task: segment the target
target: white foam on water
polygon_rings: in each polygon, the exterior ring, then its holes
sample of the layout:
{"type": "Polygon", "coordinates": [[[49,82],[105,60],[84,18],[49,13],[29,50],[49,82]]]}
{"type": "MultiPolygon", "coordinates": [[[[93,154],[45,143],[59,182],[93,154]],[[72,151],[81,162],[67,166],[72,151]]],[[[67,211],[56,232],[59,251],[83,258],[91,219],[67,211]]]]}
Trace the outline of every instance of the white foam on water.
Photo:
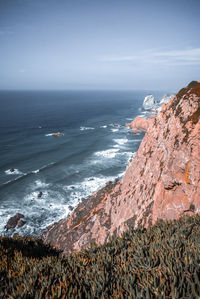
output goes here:
{"type": "Polygon", "coordinates": [[[17,169],[14,169],[13,173],[12,171],[11,173],[10,169],[9,169],[4,172],[8,175],[12,175],[25,174],[17,169]]]}
{"type": "Polygon", "coordinates": [[[81,126],[80,129],[81,131],[88,130],[94,130],[96,128],[91,127],[87,127],[81,126]]]}
{"type": "Polygon", "coordinates": [[[36,169],[38,170],[32,171],[32,173],[39,173],[40,169],[36,169]]]}
{"type": "Polygon", "coordinates": [[[119,139],[114,139],[114,140],[118,145],[122,145],[128,142],[129,140],[126,138],[123,138],[119,139]]]}
{"type": "Polygon", "coordinates": [[[36,180],[34,183],[36,188],[45,188],[49,186],[50,185],[46,183],[41,181],[42,180],[36,180]]]}
{"type": "Polygon", "coordinates": [[[115,157],[117,152],[119,151],[119,149],[113,148],[111,149],[105,150],[96,152],[95,154],[96,156],[106,158],[111,159],[115,157]]]}
{"type": "Polygon", "coordinates": [[[30,173],[35,173],[35,174],[40,172],[40,170],[44,169],[49,166],[55,164],[55,162],[50,162],[52,163],[47,164],[36,170],[34,170],[30,173]]]}
{"type": "Polygon", "coordinates": [[[49,136],[53,136],[54,133],[48,133],[50,134],[46,134],[44,135],[48,137],[49,136]]]}
{"type": "Polygon", "coordinates": [[[98,177],[86,178],[81,182],[74,185],[69,185],[65,187],[64,188],[69,191],[70,190],[71,191],[70,198],[72,199],[72,203],[71,205],[75,207],[77,205],[81,198],[85,198],[87,197],[101,188],[105,186],[106,182],[111,181],[112,181],[117,177],[111,176],[107,177],[98,177]],[[73,191],[72,189],[73,187],[73,191]]]}
{"type": "Polygon", "coordinates": [[[24,200],[27,201],[34,201],[35,204],[36,202],[40,204],[43,202],[45,203],[48,196],[48,192],[46,191],[42,191],[42,196],[38,198],[39,193],[38,191],[34,191],[29,194],[25,196],[24,200]]]}
{"type": "Polygon", "coordinates": [[[136,153],[130,152],[124,152],[120,154],[122,155],[126,155],[127,157],[128,162],[129,160],[134,158],[135,154],[136,153]]]}
{"type": "Polygon", "coordinates": [[[100,128],[107,128],[107,125],[102,125],[104,126],[100,126],[100,128]]]}
{"type": "MultiPolygon", "coordinates": [[[[129,142],[141,142],[143,140],[141,139],[130,139],[129,142]]],[[[136,135],[138,134],[133,134],[136,135]]]]}
{"type": "Polygon", "coordinates": [[[118,132],[120,130],[118,129],[111,129],[112,132],[118,132]]]}
{"type": "Polygon", "coordinates": [[[121,125],[116,123],[112,123],[108,125],[116,128],[121,128],[123,126],[121,125]]]}

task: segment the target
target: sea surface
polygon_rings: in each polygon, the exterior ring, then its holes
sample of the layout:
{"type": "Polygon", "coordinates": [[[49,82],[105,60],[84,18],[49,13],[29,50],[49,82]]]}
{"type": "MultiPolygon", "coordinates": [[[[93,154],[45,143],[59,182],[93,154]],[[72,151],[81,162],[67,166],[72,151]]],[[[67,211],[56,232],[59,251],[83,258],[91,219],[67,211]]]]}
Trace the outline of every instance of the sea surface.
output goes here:
{"type": "MultiPolygon", "coordinates": [[[[72,209],[77,206],[78,202],[98,189],[104,186],[106,182],[122,177],[128,162],[137,150],[145,133],[132,134],[124,125],[138,115],[145,117],[145,112],[141,111],[142,102],[148,91],[0,91],[0,220],[0,235],[11,235],[16,232],[25,235],[39,235],[42,229],[54,222],[69,215],[72,209]],[[9,218],[18,212],[24,214],[26,223],[22,228],[6,231],[5,226],[9,218]],[[52,136],[56,132],[62,132],[61,136],[52,136]],[[42,191],[42,197],[37,196],[42,191]],[[9,170],[14,167],[13,173],[9,170]]],[[[159,97],[164,93],[154,92],[155,96],[159,97]]]]}

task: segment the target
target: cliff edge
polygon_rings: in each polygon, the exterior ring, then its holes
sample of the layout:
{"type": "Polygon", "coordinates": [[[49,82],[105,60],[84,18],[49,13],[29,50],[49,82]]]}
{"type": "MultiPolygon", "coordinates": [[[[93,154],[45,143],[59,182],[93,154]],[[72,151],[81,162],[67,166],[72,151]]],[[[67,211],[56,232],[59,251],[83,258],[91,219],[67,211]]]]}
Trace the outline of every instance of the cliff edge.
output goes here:
{"type": "Polygon", "coordinates": [[[165,219],[169,220],[176,219],[185,214],[192,214],[200,212],[200,82],[193,81],[185,88],[181,89],[178,93],[167,105],[163,105],[160,111],[148,125],[147,131],[139,148],[134,158],[129,164],[121,181],[114,184],[110,184],[95,193],[83,201],[78,206],[70,216],[50,226],[42,236],[45,242],[49,243],[56,248],[62,250],[66,253],[73,250],[78,250],[89,245],[93,241],[101,244],[108,240],[110,235],[116,235],[128,229],[130,226],[136,228],[140,225],[148,226],[153,224],[159,219],[165,219]]]}

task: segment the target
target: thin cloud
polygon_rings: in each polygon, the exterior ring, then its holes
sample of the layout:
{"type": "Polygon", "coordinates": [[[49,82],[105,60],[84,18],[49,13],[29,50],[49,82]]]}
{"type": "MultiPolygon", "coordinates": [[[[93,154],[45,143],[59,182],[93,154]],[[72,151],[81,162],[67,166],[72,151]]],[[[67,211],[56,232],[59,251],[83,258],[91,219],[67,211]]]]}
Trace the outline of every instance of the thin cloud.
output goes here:
{"type": "Polygon", "coordinates": [[[118,63],[122,62],[133,62],[149,64],[158,64],[162,63],[164,65],[200,65],[200,48],[194,48],[192,49],[179,50],[163,51],[152,51],[146,52],[136,55],[117,56],[115,55],[108,56],[104,56],[100,58],[100,61],[114,63],[114,62],[118,63]]]}
{"type": "Polygon", "coordinates": [[[13,32],[9,27],[0,27],[0,36],[3,36],[10,35],[14,34],[14,30],[13,32]]]}

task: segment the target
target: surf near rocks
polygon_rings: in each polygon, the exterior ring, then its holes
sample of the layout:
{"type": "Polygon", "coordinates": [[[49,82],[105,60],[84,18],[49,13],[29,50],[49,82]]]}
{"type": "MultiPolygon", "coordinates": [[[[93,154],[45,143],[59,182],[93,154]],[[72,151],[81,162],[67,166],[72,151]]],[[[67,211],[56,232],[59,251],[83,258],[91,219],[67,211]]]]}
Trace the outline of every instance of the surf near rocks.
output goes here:
{"type": "Polygon", "coordinates": [[[120,182],[109,186],[109,190],[105,187],[92,195],[87,201],[79,204],[70,217],[59,222],[48,228],[46,233],[43,235],[43,239],[55,247],[64,250],[65,253],[72,250],[78,250],[89,245],[91,241],[95,241],[100,244],[104,243],[112,235],[118,235],[125,231],[130,227],[136,228],[141,225],[148,226],[153,224],[159,219],[165,219],[169,220],[176,219],[185,214],[190,214],[199,213],[200,209],[200,179],[199,175],[200,163],[200,141],[199,137],[200,131],[200,82],[193,81],[185,88],[181,90],[167,105],[163,105],[161,110],[148,125],[148,129],[144,138],[134,158],[127,167],[125,174],[120,182]]]}

